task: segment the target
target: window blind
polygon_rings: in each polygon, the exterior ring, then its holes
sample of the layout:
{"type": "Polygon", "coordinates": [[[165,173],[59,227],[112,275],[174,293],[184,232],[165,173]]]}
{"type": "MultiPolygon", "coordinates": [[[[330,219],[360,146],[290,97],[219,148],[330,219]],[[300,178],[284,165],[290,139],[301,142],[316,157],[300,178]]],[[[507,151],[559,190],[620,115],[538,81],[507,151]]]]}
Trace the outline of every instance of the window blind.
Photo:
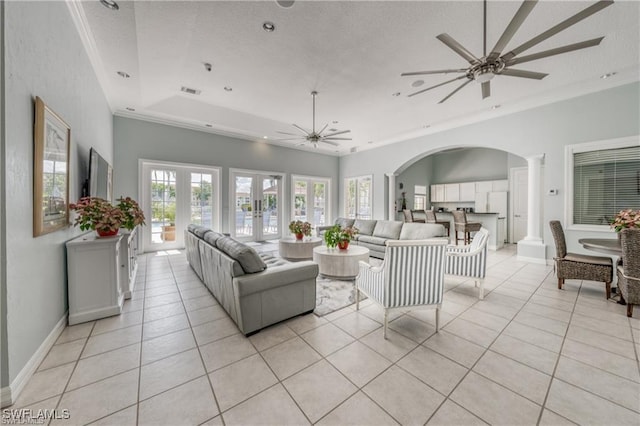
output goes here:
{"type": "Polygon", "coordinates": [[[574,197],[573,224],[598,225],[607,225],[612,218],[621,210],[630,208],[635,209],[640,209],[640,145],[621,148],[573,153],[574,167],[574,186],[573,191],[574,197]]]}

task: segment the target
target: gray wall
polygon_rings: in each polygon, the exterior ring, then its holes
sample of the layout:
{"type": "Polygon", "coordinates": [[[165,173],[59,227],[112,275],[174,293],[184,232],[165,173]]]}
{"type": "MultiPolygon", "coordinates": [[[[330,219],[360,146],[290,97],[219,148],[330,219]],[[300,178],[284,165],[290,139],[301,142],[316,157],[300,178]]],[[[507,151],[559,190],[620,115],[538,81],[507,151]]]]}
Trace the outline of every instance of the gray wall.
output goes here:
{"type": "Polygon", "coordinates": [[[434,181],[432,180],[433,166],[433,155],[422,159],[412,165],[396,177],[396,185],[395,198],[398,202],[397,207],[398,211],[401,207],[400,202],[402,191],[406,192],[407,206],[410,210],[413,208],[414,197],[415,193],[415,185],[427,185],[427,206],[429,206],[429,187],[434,181]],[[401,181],[404,185],[404,189],[399,189],[399,184],[401,181]]]}
{"type": "Polygon", "coordinates": [[[70,184],[70,202],[79,198],[82,180],[86,174],[88,150],[93,145],[111,162],[113,152],[112,115],[89,61],[65,2],[4,2],[5,70],[5,104],[12,107],[4,111],[6,161],[3,179],[6,199],[11,201],[11,208],[6,210],[6,245],[11,248],[6,253],[6,270],[7,340],[2,346],[8,348],[8,382],[13,381],[54,327],[65,315],[67,307],[65,243],[82,232],[72,227],[35,238],[32,233],[33,191],[33,147],[34,97],[38,96],[71,126],[70,184]]]}
{"type": "MultiPolygon", "coordinates": [[[[139,199],[138,188],[138,160],[143,159],[195,164],[221,167],[222,211],[222,232],[229,232],[229,168],[235,168],[288,173],[283,194],[287,201],[284,205],[289,206],[288,200],[291,192],[291,174],[326,177],[332,178],[331,198],[332,218],[336,217],[338,202],[338,157],[249,141],[182,128],[115,116],[114,121],[115,165],[114,170],[114,194],[117,198],[122,195],[139,199]]],[[[283,216],[287,224],[290,212],[288,206],[283,216]]]]}
{"type": "Polygon", "coordinates": [[[507,162],[508,152],[484,148],[472,148],[453,152],[441,153],[434,155],[432,179],[434,183],[453,183],[504,179],[508,178],[507,162]]]}
{"type": "MultiPolygon", "coordinates": [[[[543,193],[550,188],[559,188],[564,195],[564,145],[640,135],[640,83],[636,82],[606,90],[454,129],[428,135],[403,142],[357,153],[341,158],[340,167],[341,176],[356,175],[374,173],[374,218],[384,218],[387,207],[384,203],[386,187],[384,174],[403,170],[406,165],[430,154],[452,147],[485,147],[506,151],[524,158],[538,154],[545,153],[543,193]]],[[[543,223],[564,217],[564,197],[546,197],[542,198],[543,208],[543,223]]],[[[586,234],[568,230],[567,239],[571,250],[577,247],[577,238],[586,234]]],[[[548,244],[554,244],[548,227],[544,226],[544,241],[548,244]]],[[[340,211],[344,211],[341,199],[340,211]]]]}

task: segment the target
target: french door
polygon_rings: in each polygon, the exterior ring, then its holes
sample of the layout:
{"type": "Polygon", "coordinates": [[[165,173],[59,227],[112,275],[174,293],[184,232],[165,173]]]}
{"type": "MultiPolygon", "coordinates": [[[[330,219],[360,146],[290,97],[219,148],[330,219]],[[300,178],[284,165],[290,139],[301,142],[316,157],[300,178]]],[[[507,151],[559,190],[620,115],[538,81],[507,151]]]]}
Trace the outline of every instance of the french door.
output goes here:
{"type": "Polygon", "coordinates": [[[142,160],[141,170],[142,196],[141,203],[146,219],[146,224],[143,228],[144,251],[153,251],[180,248],[184,247],[183,232],[190,223],[202,225],[220,231],[220,202],[219,169],[202,166],[196,166],[184,164],[151,162],[142,160]]]}
{"type": "Polygon", "coordinates": [[[298,220],[310,222],[313,228],[326,225],[330,223],[329,212],[330,212],[329,199],[330,180],[325,178],[298,176],[292,176],[292,183],[293,194],[292,199],[292,220],[298,220]]]}
{"type": "Polygon", "coordinates": [[[282,211],[282,195],[283,175],[277,173],[231,170],[230,177],[232,188],[230,192],[232,197],[231,208],[232,214],[230,220],[232,235],[237,239],[243,241],[262,241],[281,237],[282,211]]]}

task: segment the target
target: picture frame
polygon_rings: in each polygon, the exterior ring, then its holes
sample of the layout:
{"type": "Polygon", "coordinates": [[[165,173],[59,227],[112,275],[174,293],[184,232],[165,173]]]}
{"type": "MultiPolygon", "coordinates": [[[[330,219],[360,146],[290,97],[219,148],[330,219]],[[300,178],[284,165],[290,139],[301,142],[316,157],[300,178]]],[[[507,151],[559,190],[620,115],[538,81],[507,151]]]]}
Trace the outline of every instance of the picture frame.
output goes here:
{"type": "Polygon", "coordinates": [[[71,130],[68,124],[37,96],[35,102],[34,149],[34,156],[33,181],[34,185],[33,212],[33,236],[38,237],[58,230],[67,227],[69,223],[69,178],[70,136],[71,130]]]}

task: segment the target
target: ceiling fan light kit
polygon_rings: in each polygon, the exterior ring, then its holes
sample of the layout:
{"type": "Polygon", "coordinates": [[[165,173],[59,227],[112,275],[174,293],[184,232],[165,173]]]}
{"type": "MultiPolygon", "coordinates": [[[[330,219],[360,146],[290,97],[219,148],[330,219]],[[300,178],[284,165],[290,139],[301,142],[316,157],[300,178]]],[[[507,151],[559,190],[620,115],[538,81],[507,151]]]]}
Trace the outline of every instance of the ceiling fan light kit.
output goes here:
{"type": "Polygon", "coordinates": [[[483,57],[479,58],[469,51],[446,32],[435,37],[470,63],[469,68],[450,69],[410,72],[401,74],[401,76],[411,76],[437,74],[462,73],[464,75],[407,95],[414,96],[458,80],[468,79],[438,103],[443,103],[469,83],[475,81],[481,84],[482,98],[490,97],[490,82],[497,75],[540,80],[549,74],[510,68],[515,65],[552,56],[599,45],[604,37],[600,37],[524,56],[518,57],[519,54],[605,8],[613,4],[613,0],[601,0],[583,10],[506,53],[502,53],[515,34],[539,0],[524,0],[520,7],[488,55],[487,53],[487,0],[484,1],[483,57]]]}

